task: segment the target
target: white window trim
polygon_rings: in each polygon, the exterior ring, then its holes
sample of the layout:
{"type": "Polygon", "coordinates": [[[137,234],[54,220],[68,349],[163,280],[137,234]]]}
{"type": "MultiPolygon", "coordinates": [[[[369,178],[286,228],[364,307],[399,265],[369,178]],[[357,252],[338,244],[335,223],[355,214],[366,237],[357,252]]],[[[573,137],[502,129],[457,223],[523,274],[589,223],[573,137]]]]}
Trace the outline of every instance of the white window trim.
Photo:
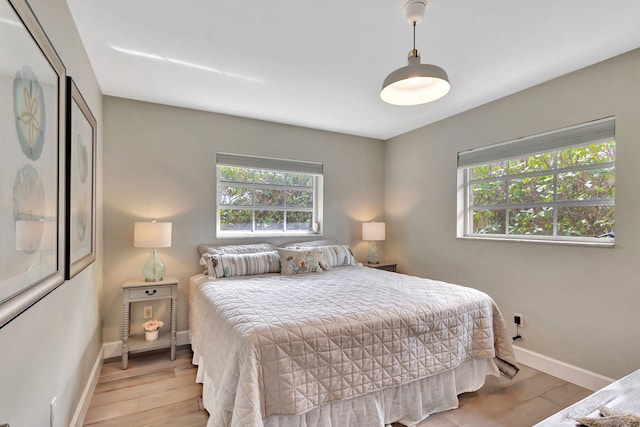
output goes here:
{"type": "MultiPolygon", "coordinates": [[[[323,163],[266,157],[218,152],[216,158],[216,237],[221,239],[240,238],[283,237],[318,236],[323,236],[323,163]],[[314,176],[313,193],[314,206],[311,210],[313,227],[313,231],[236,231],[220,230],[220,203],[218,166],[244,167],[254,169],[301,173],[314,176]]],[[[284,209],[274,208],[274,210],[286,210],[284,209]]]]}
{"type": "MultiPolygon", "coordinates": [[[[457,187],[457,220],[456,235],[458,239],[500,241],[600,247],[614,247],[616,238],[602,237],[543,236],[533,235],[485,234],[475,234],[470,231],[472,229],[470,212],[469,176],[469,169],[475,166],[539,154],[546,152],[571,148],[588,144],[602,143],[615,139],[615,117],[612,116],[558,130],[543,133],[458,153],[457,187]]],[[[572,168],[576,170],[597,168],[598,164],[593,166],[572,168]]],[[[540,175],[549,174],[549,171],[542,171],[540,175]]],[[[556,201],[553,205],[561,205],[556,201]]],[[[554,170],[553,175],[559,172],[554,170]]]]}

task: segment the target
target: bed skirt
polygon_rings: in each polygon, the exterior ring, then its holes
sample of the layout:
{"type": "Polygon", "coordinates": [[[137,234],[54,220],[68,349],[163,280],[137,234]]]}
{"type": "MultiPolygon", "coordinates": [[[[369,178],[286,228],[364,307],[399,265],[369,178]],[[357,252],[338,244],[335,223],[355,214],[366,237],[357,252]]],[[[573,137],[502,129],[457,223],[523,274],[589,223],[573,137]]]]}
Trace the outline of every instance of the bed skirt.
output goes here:
{"type": "MultiPolygon", "coordinates": [[[[482,387],[487,375],[501,376],[493,358],[469,359],[452,370],[446,371],[399,386],[387,388],[347,400],[336,401],[317,407],[306,413],[298,415],[272,415],[263,420],[264,427],[290,427],[343,426],[382,427],[397,421],[406,426],[414,426],[432,414],[446,410],[457,408],[459,403],[457,397],[460,393],[475,391],[482,387]]],[[[203,405],[209,412],[217,406],[215,389],[215,385],[206,372],[196,349],[194,350],[193,364],[198,365],[197,382],[203,383],[203,405]]],[[[207,427],[215,427],[211,417],[207,427]]]]}

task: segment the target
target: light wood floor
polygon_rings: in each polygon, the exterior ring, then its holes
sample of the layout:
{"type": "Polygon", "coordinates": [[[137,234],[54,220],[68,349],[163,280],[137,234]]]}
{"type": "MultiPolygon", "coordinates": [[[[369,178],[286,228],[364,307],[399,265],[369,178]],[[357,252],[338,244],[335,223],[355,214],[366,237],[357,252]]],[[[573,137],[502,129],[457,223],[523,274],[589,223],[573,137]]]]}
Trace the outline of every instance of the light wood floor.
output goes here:
{"type": "Polygon", "coordinates": [[[169,350],[130,357],[127,371],[122,369],[122,364],[120,359],[104,363],[85,421],[85,426],[108,426],[131,427],[144,426],[201,427],[206,425],[208,414],[201,406],[202,385],[195,383],[196,367],[191,363],[192,353],[189,348],[179,348],[176,352],[176,360],[171,361],[169,350]]]}
{"type": "MultiPolygon", "coordinates": [[[[85,420],[85,426],[150,426],[205,427],[208,416],[201,403],[202,386],[195,383],[196,368],[191,364],[192,352],[187,348],[182,348],[177,351],[176,361],[170,361],[169,352],[152,353],[130,358],[128,370],[122,370],[121,360],[105,362],[85,420]]],[[[461,394],[459,408],[433,415],[417,427],[529,427],[569,405],[589,395],[590,391],[522,365],[521,371],[513,381],[503,378],[488,377],[485,386],[477,392],[461,394]]]]}

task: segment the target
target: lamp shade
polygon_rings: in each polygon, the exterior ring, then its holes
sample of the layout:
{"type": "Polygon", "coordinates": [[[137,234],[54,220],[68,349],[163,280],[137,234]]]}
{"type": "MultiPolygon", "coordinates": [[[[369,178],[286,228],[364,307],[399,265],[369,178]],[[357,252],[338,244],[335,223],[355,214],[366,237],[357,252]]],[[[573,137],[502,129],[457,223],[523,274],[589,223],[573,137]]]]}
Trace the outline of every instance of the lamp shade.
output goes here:
{"type": "Polygon", "coordinates": [[[368,241],[381,241],[385,240],[385,222],[366,222],[362,224],[362,239],[368,241]]]}
{"type": "Polygon", "coordinates": [[[408,23],[413,26],[413,49],[409,52],[408,65],[392,72],[384,80],[380,94],[381,99],[389,104],[405,106],[418,105],[434,101],[446,95],[451,88],[447,73],[441,67],[430,64],[421,64],[419,53],[415,46],[415,37],[416,25],[422,21],[424,14],[429,3],[428,0],[408,0],[405,5],[405,13],[408,23]]]}
{"type": "Polygon", "coordinates": [[[421,64],[419,55],[409,57],[409,65],[398,69],[389,74],[383,83],[380,95],[381,99],[390,104],[403,106],[418,105],[434,101],[446,95],[450,90],[451,86],[448,79],[447,73],[441,67],[431,64],[421,64]]]}
{"type": "Polygon", "coordinates": [[[172,227],[172,222],[134,222],[134,247],[147,248],[171,247],[172,227]]]}

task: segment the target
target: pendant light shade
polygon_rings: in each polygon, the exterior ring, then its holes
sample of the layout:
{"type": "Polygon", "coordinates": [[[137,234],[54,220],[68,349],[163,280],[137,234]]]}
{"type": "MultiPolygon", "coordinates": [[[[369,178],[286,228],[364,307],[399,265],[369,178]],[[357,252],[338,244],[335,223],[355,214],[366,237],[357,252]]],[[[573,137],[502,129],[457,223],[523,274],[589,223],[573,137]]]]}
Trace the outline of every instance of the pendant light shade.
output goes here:
{"type": "Polygon", "coordinates": [[[409,57],[409,65],[398,69],[389,74],[384,80],[380,96],[382,100],[390,104],[406,106],[423,104],[434,101],[446,95],[450,90],[451,86],[447,74],[444,69],[438,66],[430,64],[421,64],[419,55],[409,57]]]}
{"type": "Polygon", "coordinates": [[[392,72],[384,80],[380,94],[381,99],[390,104],[406,106],[423,104],[434,101],[446,95],[451,89],[447,73],[441,67],[431,64],[422,64],[419,53],[415,47],[415,27],[421,21],[427,6],[427,0],[414,0],[407,3],[405,10],[408,21],[413,27],[414,49],[409,52],[408,65],[392,72]]]}

